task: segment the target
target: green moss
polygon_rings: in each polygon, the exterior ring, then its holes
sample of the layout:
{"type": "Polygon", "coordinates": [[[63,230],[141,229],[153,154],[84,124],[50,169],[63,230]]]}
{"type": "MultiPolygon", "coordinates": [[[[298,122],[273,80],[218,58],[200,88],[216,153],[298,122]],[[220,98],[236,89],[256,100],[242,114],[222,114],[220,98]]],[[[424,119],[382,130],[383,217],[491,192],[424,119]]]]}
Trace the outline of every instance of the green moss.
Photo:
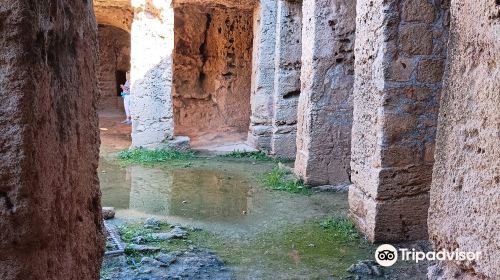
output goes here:
{"type": "Polygon", "coordinates": [[[232,152],[221,156],[221,157],[230,158],[244,158],[256,160],[261,161],[274,161],[274,159],[268,156],[265,152],[259,151],[255,152],[235,151],[232,152]]]}
{"type": "Polygon", "coordinates": [[[274,190],[280,191],[284,191],[292,193],[306,194],[307,195],[311,194],[311,190],[303,183],[303,181],[298,179],[288,172],[284,170],[275,167],[272,171],[264,175],[263,182],[264,186],[269,189],[274,190]]]}
{"type": "Polygon", "coordinates": [[[121,162],[126,163],[162,163],[183,160],[188,160],[194,157],[195,154],[192,152],[183,152],[174,150],[166,149],[162,149],[150,150],[142,148],[137,148],[135,149],[125,150],[118,153],[118,158],[121,162]]]}
{"type": "MultiPolygon", "coordinates": [[[[265,278],[281,275],[285,278],[325,278],[330,276],[343,277],[348,276],[347,268],[359,260],[371,258],[374,249],[356,230],[351,222],[344,218],[330,218],[332,219],[313,220],[307,221],[302,224],[285,226],[278,229],[267,231],[251,237],[241,238],[222,236],[206,231],[198,231],[188,230],[188,240],[176,239],[164,241],[147,240],[146,245],[157,246],[166,251],[186,251],[193,247],[212,250],[223,259],[226,264],[236,268],[237,273],[240,278],[245,278],[250,271],[259,271],[260,275],[265,278]]],[[[141,224],[136,225],[132,224],[120,229],[123,238],[126,242],[138,236],[155,232],[167,231],[171,228],[164,223],[160,229],[143,229],[141,224]]],[[[129,264],[133,265],[140,260],[143,255],[133,253],[128,256],[129,264]]]]}

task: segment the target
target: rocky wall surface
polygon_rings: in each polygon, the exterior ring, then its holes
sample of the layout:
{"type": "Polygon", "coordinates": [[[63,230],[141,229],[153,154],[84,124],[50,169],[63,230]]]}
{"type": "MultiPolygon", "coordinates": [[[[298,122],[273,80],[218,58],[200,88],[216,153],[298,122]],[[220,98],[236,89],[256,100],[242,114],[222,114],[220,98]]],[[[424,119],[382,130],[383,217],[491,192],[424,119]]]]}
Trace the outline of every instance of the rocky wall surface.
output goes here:
{"type": "Polygon", "coordinates": [[[446,49],[449,14],[449,1],[413,0],[370,1],[366,0],[359,0],[357,6],[356,54],[354,96],[354,117],[352,133],[352,184],[349,194],[351,214],[357,225],[368,237],[371,241],[395,241],[421,239],[427,239],[427,228],[426,224],[432,171],[438,110],[444,63],[446,58],[446,49]]]}
{"type": "Polygon", "coordinates": [[[132,147],[156,148],[174,138],[174,125],[172,95],[173,58],[174,40],[174,13],[170,0],[161,0],[157,1],[133,1],[134,15],[131,34],[131,110],[132,120],[132,147]]]}
{"type": "Polygon", "coordinates": [[[430,197],[429,221],[429,237],[437,250],[482,252],[480,259],[475,261],[441,263],[439,268],[431,271],[428,279],[500,279],[500,147],[500,72],[499,68],[500,54],[500,5],[495,5],[494,1],[479,1],[451,0],[451,21],[448,60],[445,75],[437,135],[435,159],[430,197]]]}
{"type": "Polygon", "coordinates": [[[354,76],[354,41],[356,10],[356,2],[351,0],[303,0],[303,13],[301,89],[298,108],[297,139],[297,155],[295,165],[295,173],[304,179],[307,184],[314,185],[337,184],[349,182],[350,176],[350,152],[352,113],[352,92],[354,76]]]}
{"type": "Polygon", "coordinates": [[[133,19],[133,10],[130,0],[93,0],[96,19],[99,24],[113,26],[121,29],[129,33],[130,33],[132,23],[133,19]]]}
{"type": "Polygon", "coordinates": [[[242,10],[223,7],[208,7],[199,5],[180,5],[175,8],[175,31],[174,74],[173,78],[174,88],[174,108],[175,130],[176,135],[185,135],[193,137],[206,133],[247,132],[250,120],[251,63],[252,55],[252,12],[248,10],[242,10]]]}
{"type": "Polygon", "coordinates": [[[117,81],[116,72],[119,71],[126,72],[130,70],[130,34],[118,28],[110,26],[99,26],[98,30],[99,46],[99,56],[100,60],[99,69],[99,87],[100,91],[99,108],[101,110],[118,109],[123,110],[123,99],[117,94],[117,81]]]}
{"type": "Polygon", "coordinates": [[[98,67],[97,31],[92,2],[78,0],[56,1],[42,0],[36,1],[4,0],[0,6],[0,130],[0,279],[98,279],[104,247],[99,184],[96,170],[98,162],[99,146],[98,120],[96,112],[98,97],[97,77],[98,67]]]}
{"type": "Polygon", "coordinates": [[[270,151],[272,130],[274,81],[275,67],[276,24],[277,8],[277,1],[273,0],[262,0],[255,6],[253,18],[253,31],[254,37],[253,41],[252,64],[251,89],[251,118],[249,131],[247,140],[248,144],[258,149],[270,151]]]}
{"type": "Polygon", "coordinates": [[[229,8],[235,8],[239,10],[253,10],[254,6],[261,0],[173,0],[174,7],[185,5],[195,5],[213,8],[214,7],[221,7],[221,6],[229,8]]]}
{"type": "Polygon", "coordinates": [[[301,91],[300,75],[301,71],[302,11],[302,1],[279,0],[278,2],[276,32],[276,42],[275,73],[273,103],[273,123],[271,143],[271,154],[277,158],[286,159],[295,159],[296,153],[296,132],[298,99],[301,91]]]}

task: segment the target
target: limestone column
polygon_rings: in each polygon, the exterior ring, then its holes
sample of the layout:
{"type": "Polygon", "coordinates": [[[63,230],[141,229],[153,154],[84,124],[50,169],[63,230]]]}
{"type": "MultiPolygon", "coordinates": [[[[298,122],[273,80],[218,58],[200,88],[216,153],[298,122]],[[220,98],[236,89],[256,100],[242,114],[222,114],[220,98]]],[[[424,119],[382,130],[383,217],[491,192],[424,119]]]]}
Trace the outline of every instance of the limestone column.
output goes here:
{"type": "Polygon", "coordinates": [[[254,32],[252,62],[251,105],[251,117],[249,131],[247,140],[248,144],[258,149],[270,151],[271,147],[272,124],[273,112],[272,107],[273,99],[275,66],[274,62],[276,38],[276,23],[277,1],[273,0],[259,0],[254,10],[254,32]]]}
{"type": "Polygon", "coordinates": [[[350,152],[352,112],[352,97],[354,53],[353,55],[355,23],[355,1],[335,0],[303,0],[302,62],[301,77],[302,82],[298,108],[297,141],[297,153],[295,165],[295,173],[304,179],[307,184],[315,185],[332,184],[340,184],[349,182],[350,170],[349,166],[350,158],[350,152]]]}
{"type": "Polygon", "coordinates": [[[132,147],[138,147],[157,148],[167,141],[173,139],[174,133],[173,105],[172,100],[172,85],[173,63],[172,55],[174,46],[174,13],[170,0],[133,0],[134,18],[131,33],[131,80],[132,86],[131,90],[132,138],[132,147]]]}
{"type": "Polygon", "coordinates": [[[271,148],[271,154],[278,158],[287,159],[295,159],[296,151],[296,135],[297,111],[298,99],[301,91],[300,76],[301,63],[302,17],[302,1],[292,0],[279,0],[277,14],[275,60],[275,75],[273,101],[273,114],[271,148]]]}
{"type": "Polygon", "coordinates": [[[452,0],[451,10],[449,51],[437,131],[435,161],[430,196],[429,223],[429,237],[436,250],[481,252],[480,259],[474,261],[454,262],[442,262],[439,269],[430,269],[429,279],[500,279],[500,240],[499,236],[500,226],[500,66],[500,20],[499,16],[500,6],[491,1],[452,0]]]}
{"type": "Polygon", "coordinates": [[[444,62],[446,55],[448,9],[447,1],[409,0],[374,1],[370,0],[359,0],[357,6],[356,54],[354,96],[354,119],[352,133],[352,185],[349,192],[349,199],[351,215],[360,229],[365,233],[370,240],[374,242],[427,239],[427,216],[434,150],[434,143],[444,62]]]}
{"type": "Polygon", "coordinates": [[[14,0],[3,0],[0,5],[0,213],[0,280],[34,279],[99,279],[104,244],[99,185],[96,169],[99,155],[99,140],[97,110],[98,93],[97,79],[98,67],[97,29],[91,1],[71,0],[63,1],[41,0],[36,1],[14,0]]]}

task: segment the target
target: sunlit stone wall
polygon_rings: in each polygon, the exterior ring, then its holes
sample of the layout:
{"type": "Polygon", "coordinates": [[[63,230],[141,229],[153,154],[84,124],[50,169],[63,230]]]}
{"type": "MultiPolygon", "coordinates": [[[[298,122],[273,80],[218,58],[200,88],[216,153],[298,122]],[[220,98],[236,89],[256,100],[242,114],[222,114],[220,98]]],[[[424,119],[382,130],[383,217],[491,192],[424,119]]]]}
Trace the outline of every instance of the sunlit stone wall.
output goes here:
{"type": "Polygon", "coordinates": [[[174,13],[170,0],[133,0],[134,17],[131,34],[131,79],[132,87],[131,91],[132,137],[132,146],[137,147],[141,146],[151,148],[157,147],[174,137],[174,126],[172,100],[172,53],[174,46],[174,13]]]}

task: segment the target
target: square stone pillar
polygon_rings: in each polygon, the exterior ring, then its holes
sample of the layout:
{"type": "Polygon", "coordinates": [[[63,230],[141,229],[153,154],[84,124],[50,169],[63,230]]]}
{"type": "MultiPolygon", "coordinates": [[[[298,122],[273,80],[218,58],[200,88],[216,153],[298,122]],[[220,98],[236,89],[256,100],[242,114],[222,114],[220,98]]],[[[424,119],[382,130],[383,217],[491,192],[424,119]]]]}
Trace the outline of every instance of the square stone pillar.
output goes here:
{"type": "Polygon", "coordinates": [[[99,183],[97,168],[99,157],[99,131],[97,111],[99,92],[97,83],[98,63],[97,26],[91,1],[70,0],[64,1],[40,0],[35,1],[15,0],[2,0],[0,4],[0,264],[0,280],[41,279],[61,280],[74,279],[98,279],[105,246],[102,219],[99,183]]]}
{"type": "Polygon", "coordinates": [[[436,149],[432,183],[430,193],[430,204],[428,221],[429,238],[434,245],[434,250],[481,252],[479,260],[457,262],[449,261],[441,263],[439,269],[431,269],[428,275],[430,280],[445,279],[500,279],[500,67],[500,20],[499,16],[500,6],[489,0],[470,1],[466,0],[453,0],[450,8],[451,20],[448,59],[441,102],[436,142],[436,149]]]}
{"type": "Polygon", "coordinates": [[[280,159],[295,159],[296,153],[296,134],[297,112],[298,101],[301,90],[300,77],[301,62],[302,18],[302,1],[292,0],[278,0],[278,6],[276,32],[276,36],[277,40],[276,45],[274,92],[273,97],[273,114],[271,148],[271,154],[280,159]]]}
{"type": "Polygon", "coordinates": [[[448,10],[447,1],[413,0],[396,0],[386,1],[358,0],[357,7],[356,54],[354,96],[354,117],[352,133],[352,159],[351,163],[353,184],[349,191],[350,212],[357,225],[367,236],[370,240],[375,242],[427,239],[427,215],[434,151],[435,135],[443,69],[446,53],[448,10]]]}
{"type": "Polygon", "coordinates": [[[173,138],[174,134],[174,126],[172,96],[172,83],[173,61],[172,56],[174,45],[174,13],[170,0],[160,0],[156,1],[144,0],[133,0],[134,16],[131,33],[131,85],[132,147],[158,148],[165,142],[173,138]]]}
{"type": "Polygon", "coordinates": [[[349,182],[350,172],[350,152],[352,112],[352,91],[354,76],[354,61],[355,1],[333,0],[303,0],[303,11],[301,93],[299,99],[297,133],[297,153],[295,165],[295,173],[304,179],[305,183],[313,185],[338,184],[349,182]]]}
{"type": "Polygon", "coordinates": [[[273,112],[272,108],[273,102],[274,83],[275,65],[274,61],[276,38],[276,23],[277,1],[273,0],[259,0],[254,11],[254,31],[252,63],[251,104],[251,118],[247,143],[257,149],[270,151],[271,147],[272,124],[273,112]]]}

